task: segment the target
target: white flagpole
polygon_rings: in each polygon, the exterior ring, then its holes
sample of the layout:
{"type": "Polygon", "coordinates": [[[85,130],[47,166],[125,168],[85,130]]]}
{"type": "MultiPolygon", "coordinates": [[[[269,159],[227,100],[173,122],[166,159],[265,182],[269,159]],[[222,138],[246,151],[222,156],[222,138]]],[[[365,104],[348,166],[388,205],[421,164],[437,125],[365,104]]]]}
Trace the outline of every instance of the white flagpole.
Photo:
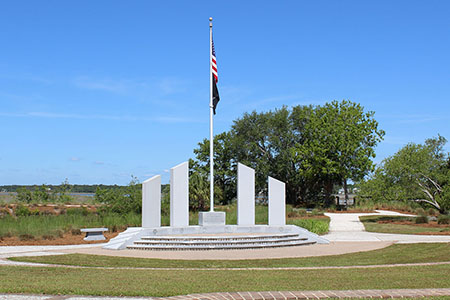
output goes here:
{"type": "Polygon", "coordinates": [[[209,23],[210,31],[210,70],[209,74],[210,80],[210,211],[213,212],[214,210],[214,176],[213,167],[214,169],[213,150],[213,84],[212,80],[213,75],[212,71],[212,17],[209,18],[210,24],[209,23]]]}

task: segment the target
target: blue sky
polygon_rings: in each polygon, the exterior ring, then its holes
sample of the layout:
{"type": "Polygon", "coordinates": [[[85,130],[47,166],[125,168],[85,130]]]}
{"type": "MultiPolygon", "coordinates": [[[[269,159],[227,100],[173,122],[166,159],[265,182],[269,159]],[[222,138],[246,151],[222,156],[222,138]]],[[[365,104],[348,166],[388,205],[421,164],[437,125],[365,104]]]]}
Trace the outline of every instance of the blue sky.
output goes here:
{"type": "Polygon", "coordinates": [[[190,158],[198,142],[209,136],[209,36],[208,17],[214,17],[214,38],[218,64],[220,101],[215,119],[215,134],[228,130],[233,120],[252,110],[264,111],[285,105],[320,104],[334,100],[348,99],[376,112],[375,117],[386,132],[385,140],[377,147],[377,162],[394,153],[408,142],[420,142],[439,133],[449,139],[450,83],[450,1],[138,1],[19,1],[2,2],[0,13],[0,38],[2,42],[0,54],[0,184],[59,184],[67,177],[70,183],[91,184],[127,184],[133,175],[142,180],[156,174],[163,174],[163,183],[168,181],[168,169],[190,158]]]}

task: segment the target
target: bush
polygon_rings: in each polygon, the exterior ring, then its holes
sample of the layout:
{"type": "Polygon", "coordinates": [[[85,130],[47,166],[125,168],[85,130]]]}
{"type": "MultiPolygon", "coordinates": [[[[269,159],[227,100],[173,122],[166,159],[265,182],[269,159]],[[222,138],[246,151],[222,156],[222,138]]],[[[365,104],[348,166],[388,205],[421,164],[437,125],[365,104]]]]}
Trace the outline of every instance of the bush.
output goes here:
{"type": "Polygon", "coordinates": [[[36,238],[33,235],[29,234],[22,234],[20,235],[19,236],[19,240],[22,241],[26,241],[33,240],[36,238]]]}
{"type": "Polygon", "coordinates": [[[433,208],[429,208],[427,211],[428,215],[431,216],[436,216],[438,215],[438,211],[437,210],[433,208]]]}
{"type": "Polygon", "coordinates": [[[417,208],[415,211],[416,214],[420,216],[426,216],[426,213],[424,209],[422,208],[417,208]]]}
{"type": "Polygon", "coordinates": [[[450,224],[450,216],[448,215],[440,215],[437,220],[437,223],[440,224],[450,224]]]}
{"type": "Polygon", "coordinates": [[[87,216],[89,213],[88,209],[85,207],[82,207],[78,208],[67,208],[65,213],[70,216],[87,216]]]}
{"type": "Polygon", "coordinates": [[[418,224],[423,224],[428,223],[428,217],[424,215],[420,215],[415,218],[415,223],[418,224]]]}
{"type": "Polygon", "coordinates": [[[25,206],[21,204],[18,204],[16,207],[14,212],[17,217],[21,217],[30,216],[31,214],[31,212],[28,207],[25,206]]]}
{"type": "Polygon", "coordinates": [[[322,212],[317,209],[313,209],[311,212],[312,215],[315,216],[319,216],[323,215],[323,212],[322,212]]]}
{"type": "Polygon", "coordinates": [[[70,231],[72,235],[81,235],[81,233],[80,229],[71,229],[70,231]]]}

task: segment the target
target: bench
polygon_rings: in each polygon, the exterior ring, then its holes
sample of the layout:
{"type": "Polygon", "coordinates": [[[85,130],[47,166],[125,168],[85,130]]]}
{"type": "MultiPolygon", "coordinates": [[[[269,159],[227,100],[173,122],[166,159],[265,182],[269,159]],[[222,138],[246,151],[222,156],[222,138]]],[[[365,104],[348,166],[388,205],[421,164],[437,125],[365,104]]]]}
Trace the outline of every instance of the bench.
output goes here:
{"type": "Polygon", "coordinates": [[[85,238],[84,239],[85,241],[89,241],[106,240],[106,238],[103,234],[103,232],[108,231],[108,228],[83,228],[85,229],[80,229],[81,232],[85,232],[86,234],[85,238]]]}

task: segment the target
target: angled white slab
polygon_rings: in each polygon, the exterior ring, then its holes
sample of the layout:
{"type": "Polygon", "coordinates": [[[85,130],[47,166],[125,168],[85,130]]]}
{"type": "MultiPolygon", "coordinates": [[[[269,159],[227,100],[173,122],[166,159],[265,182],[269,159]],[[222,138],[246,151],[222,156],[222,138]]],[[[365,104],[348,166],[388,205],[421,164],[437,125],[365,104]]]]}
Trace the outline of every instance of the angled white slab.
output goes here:
{"type": "Polygon", "coordinates": [[[188,196],[189,192],[188,169],[188,162],[184,162],[170,169],[170,227],[185,227],[189,225],[189,200],[188,196]]]}
{"type": "Polygon", "coordinates": [[[269,177],[268,192],[269,196],[268,197],[268,220],[269,226],[283,226],[286,224],[285,217],[285,183],[271,177],[269,177]]]}
{"type": "Polygon", "coordinates": [[[255,170],[240,163],[238,163],[237,172],[237,225],[255,225],[255,170]]]}
{"type": "Polygon", "coordinates": [[[142,183],[142,227],[161,227],[161,175],[156,175],[142,183]]]}

